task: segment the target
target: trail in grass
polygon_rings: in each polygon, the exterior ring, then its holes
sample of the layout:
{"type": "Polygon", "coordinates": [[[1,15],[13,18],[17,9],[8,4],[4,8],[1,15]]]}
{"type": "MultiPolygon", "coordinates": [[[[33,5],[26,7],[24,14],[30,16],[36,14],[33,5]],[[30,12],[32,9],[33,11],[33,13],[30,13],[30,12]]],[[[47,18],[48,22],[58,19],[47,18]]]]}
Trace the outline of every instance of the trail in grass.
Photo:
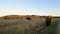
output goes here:
{"type": "Polygon", "coordinates": [[[57,34],[60,34],[60,23],[59,21],[57,28],[57,34]]]}

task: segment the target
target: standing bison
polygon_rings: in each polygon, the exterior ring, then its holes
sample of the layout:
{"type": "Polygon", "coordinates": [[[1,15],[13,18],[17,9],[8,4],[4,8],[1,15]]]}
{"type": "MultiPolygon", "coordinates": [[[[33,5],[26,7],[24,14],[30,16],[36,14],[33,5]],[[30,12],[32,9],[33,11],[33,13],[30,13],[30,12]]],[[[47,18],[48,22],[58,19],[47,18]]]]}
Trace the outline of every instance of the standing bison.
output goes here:
{"type": "Polygon", "coordinates": [[[46,26],[50,26],[51,25],[51,21],[52,17],[51,16],[47,16],[46,19],[46,26]]]}

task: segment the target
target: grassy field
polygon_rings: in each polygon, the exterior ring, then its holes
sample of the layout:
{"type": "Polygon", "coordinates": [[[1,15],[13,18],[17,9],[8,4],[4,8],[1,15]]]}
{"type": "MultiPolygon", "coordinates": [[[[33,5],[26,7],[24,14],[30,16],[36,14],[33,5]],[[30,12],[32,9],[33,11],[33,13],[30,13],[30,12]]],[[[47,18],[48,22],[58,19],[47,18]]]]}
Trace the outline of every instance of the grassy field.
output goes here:
{"type": "Polygon", "coordinates": [[[40,34],[57,34],[57,26],[60,20],[60,19],[54,18],[56,19],[52,19],[52,23],[51,26],[48,27],[44,27],[40,32],[40,34]]]}
{"type": "Polygon", "coordinates": [[[39,19],[34,19],[30,20],[22,19],[0,19],[0,34],[45,34],[46,33],[46,34],[50,33],[54,32],[52,33],[56,33],[52,30],[54,29],[57,30],[55,29],[57,24],[55,23],[58,23],[60,19],[55,18],[57,19],[52,19],[52,25],[48,27],[45,27],[45,18],[41,18],[39,19]],[[47,32],[43,32],[45,31],[49,31],[47,32]],[[46,30],[46,29],[47,29],[48,30],[46,30]],[[51,31],[52,32],[50,32],[50,31],[51,31]]]}

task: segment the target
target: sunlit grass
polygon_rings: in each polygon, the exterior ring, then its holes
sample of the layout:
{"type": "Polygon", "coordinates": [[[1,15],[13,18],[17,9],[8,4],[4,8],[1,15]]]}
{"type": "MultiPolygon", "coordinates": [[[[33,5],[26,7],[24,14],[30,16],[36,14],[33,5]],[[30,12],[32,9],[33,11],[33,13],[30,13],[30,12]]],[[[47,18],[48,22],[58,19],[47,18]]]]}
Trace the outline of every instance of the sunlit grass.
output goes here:
{"type": "Polygon", "coordinates": [[[12,20],[10,19],[10,20],[0,20],[0,34],[53,34],[56,33],[56,26],[57,26],[57,22],[60,21],[57,19],[52,21],[52,25],[47,27],[45,27],[44,24],[45,24],[45,22],[44,19],[24,20],[22,19],[22,20],[21,19],[12,19],[12,20]],[[40,30],[41,27],[41,30],[40,30]],[[13,21],[12,20],[13,20],[13,21]],[[44,27],[43,27],[44,26],[44,27]]]}

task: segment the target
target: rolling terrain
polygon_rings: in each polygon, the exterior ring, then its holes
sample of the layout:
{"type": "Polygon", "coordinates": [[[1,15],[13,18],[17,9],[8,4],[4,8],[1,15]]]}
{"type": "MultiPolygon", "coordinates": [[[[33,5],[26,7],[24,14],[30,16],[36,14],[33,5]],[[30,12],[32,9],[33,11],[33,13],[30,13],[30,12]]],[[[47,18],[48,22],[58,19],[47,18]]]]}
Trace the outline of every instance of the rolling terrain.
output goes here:
{"type": "MultiPolygon", "coordinates": [[[[52,22],[51,26],[47,27],[45,25],[45,19],[47,18],[39,18],[35,19],[37,18],[32,18],[31,20],[27,20],[26,18],[15,19],[17,18],[11,19],[12,18],[9,19],[5,18],[7,19],[2,18],[2,20],[0,17],[0,34],[43,34],[47,33],[45,34],[51,33],[52,34],[53,31],[57,29],[54,29],[57,27],[55,27],[60,20],[60,18],[52,18],[52,19],[51,23],[52,22]],[[46,32],[45,33],[45,31],[46,31],[46,32]],[[51,31],[51,32],[50,33],[50,31],[51,31]]],[[[55,32],[54,31],[54,33],[55,33],[55,32]]]]}

